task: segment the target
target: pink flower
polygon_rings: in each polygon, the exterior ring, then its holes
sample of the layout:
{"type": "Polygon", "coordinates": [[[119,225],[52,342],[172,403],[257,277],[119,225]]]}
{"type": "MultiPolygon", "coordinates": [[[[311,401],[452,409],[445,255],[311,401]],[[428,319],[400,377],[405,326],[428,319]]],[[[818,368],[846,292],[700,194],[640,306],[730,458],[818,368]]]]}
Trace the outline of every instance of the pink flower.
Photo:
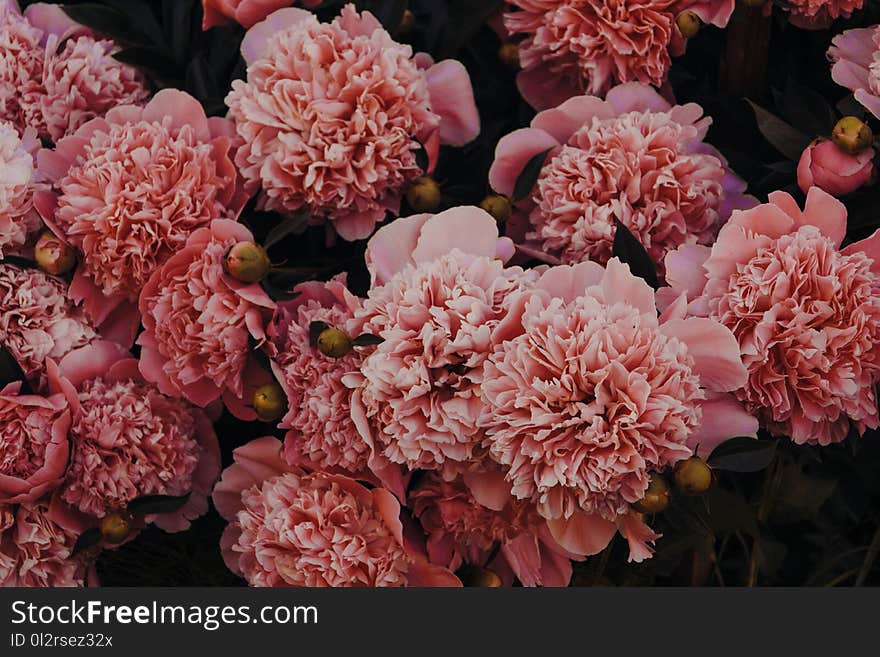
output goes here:
{"type": "Polygon", "coordinates": [[[232,21],[240,24],[246,28],[250,28],[257,23],[263,20],[278,9],[288,7],[292,4],[300,4],[308,8],[314,8],[319,6],[323,0],[302,0],[298,3],[292,0],[202,0],[204,16],[203,21],[203,29],[206,30],[219,25],[225,25],[232,21]]]}
{"type": "Polygon", "coordinates": [[[803,212],[787,193],[773,192],[769,203],[733,215],[713,247],[685,247],[667,256],[671,297],[686,291],[691,311],[711,317],[728,327],[737,338],[749,378],[736,394],[773,434],[790,436],[794,442],[824,445],[845,439],[852,425],[859,432],[878,426],[876,386],[880,378],[880,249],[880,233],[839,251],[846,229],[846,207],[821,189],[810,188],[803,212]]]}
{"type": "Polygon", "coordinates": [[[666,81],[672,56],[684,53],[686,42],[676,24],[676,17],[684,10],[694,11],[704,20],[724,28],[734,8],[735,0],[618,0],[612,3],[601,0],[506,0],[512,7],[504,14],[504,24],[511,35],[524,37],[518,48],[522,69],[517,80],[521,93],[529,104],[540,110],[555,106],[572,97],[584,93],[601,96],[617,83],[634,81],[659,85],[666,81]]]}
{"type": "Polygon", "coordinates": [[[712,119],[703,118],[699,105],[672,106],[648,86],[632,82],[610,90],[605,101],[589,96],[574,97],[556,108],[539,113],[528,128],[515,131],[499,142],[489,176],[492,187],[501,194],[512,195],[519,176],[531,158],[545,151],[550,151],[531,196],[520,203],[507,231],[517,240],[525,240],[524,251],[542,253],[554,260],[573,264],[589,258],[603,264],[610,258],[618,220],[639,239],[659,266],[667,252],[683,244],[711,242],[734,207],[750,207],[757,201],[743,194],[746,184],[732,173],[722,155],[703,141],[712,119]]]}
{"type": "Polygon", "coordinates": [[[362,362],[360,371],[343,379],[354,389],[351,412],[365,440],[378,448],[387,459],[413,469],[456,469],[478,459],[482,433],[477,421],[481,408],[482,365],[493,345],[493,331],[503,324],[510,302],[533,275],[518,268],[505,268],[503,263],[513,252],[509,240],[499,240],[494,218],[474,207],[459,207],[433,216],[421,215],[400,219],[381,229],[369,242],[366,256],[374,284],[351,326],[350,334],[370,333],[384,340],[362,362]]]}
{"type": "Polygon", "coordinates": [[[686,317],[679,306],[658,320],[653,290],[615,258],[604,268],[593,262],[550,268],[537,282],[534,293],[521,305],[521,317],[507,321],[507,340],[495,339],[495,347],[485,365],[482,389],[483,412],[480,419],[491,457],[503,466],[514,497],[533,502],[560,545],[574,552],[591,555],[605,546],[618,525],[631,541],[631,558],[638,561],[650,554],[643,541],[633,540],[629,505],[643,497],[651,471],[663,469],[690,455],[697,444],[710,449],[726,437],[757,431],[757,423],[740,408],[729,408],[725,394],[742,386],[747,376],[732,332],[716,322],[702,318],[686,317]],[[703,415],[713,417],[704,425],[703,415]]]}
{"type": "Polygon", "coordinates": [[[318,472],[310,474],[284,463],[281,456],[282,444],[274,438],[268,437],[252,441],[234,452],[234,464],[226,470],[213,495],[215,507],[230,522],[220,543],[228,568],[246,579],[251,586],[366,587],[405,586],[460,586],[460,582],[446,569],[431,565],[404,529],[400,516],[400,507],[393,495],[383,488],[367,489],[350,478],[318,472]]]}
{"type": "Polygon", "coordinates": [[[145,107],[125,106],[112,109],[104,119],[95,119],[79,129],[75,135],[61,140],[54,150],[42,150],[38,155],[39,170],[53,183],[53,192],[39,192],[35,201],[43,218],[83,254],[71,287],[71,296],[82,303],[104,335],[130,347],[139,320],[135,306],[139,292],[152,274],[183,246],[191,233],[218,218],[236,218],[248,196],[243,191],[232,161],[233,135],[231,123],[221,118],[207,118],[201,105],[191,96],[175,90],[163,90],[145,107]]]}
{"type": "Polygon", "coordinates": [[[222,397],[228,408],[240,419],[249,420],[257,419],[253,409],[246,406],[253,398],[252,387],[263,384],[258,378],[260,370],[252,351],[266,340],[265,328],[271,319],[275,304],[258,284],[243,284],[224,272],[223,261],[228,248],[239,241],[254,241],[251,234],[242,224],[220,219],[194,232],[184,246],[153,274],[141,293],[139,306],[145,329],[136,342],[141,346],[140,370],[147,381],[157,384],[161,392],[170,396],[183,396],[197,406],[204,407],[222,397]]]}
{"type": "Polygon", "coordinates": [[[0,474],[0,504],[13,504],[34,501],[57,486],[64,475],[69,453],[68,432],[71,421],[71,415],[64,397],[60,395],[45,397],[19,393],[20,384],[10,384],[0,392],[0,474]]]}
{"type": "Polygon", "coordinates": [[[873,147],[854,155],[847,154],[830,141],[823,140],[806,148],[801,157],[797,169],[798,185],[805,194],[812,186],[816,186],[835,196],[848,194],[867,184],[873,179],[874,171],[873,158],[875,153],[873,147]]]}
{"type": "Polygon", "coordinates": [[[15,0],[1,0],[0,5],[0,120],[10,121],[21,134],[28,126],[22,106],[21,99],[22,91],[38,84],[41,77],[45,52],[41,44],[42,32],[33,26],[23,17],[15,0]]]}
{"type": "Polygon", "coordinates": [[[0,587],[82,587],[90,573],[88,564],[82,556],[72,557],[72,552],[77,540],[77,534],[56,522],[50,509],[45,502],[35,502],[18,506],[0,505],[0,587]]]}
{"type": "Polygon", "coordinates": [[[428,56],[414,56],[410,47],[395,43],[370,12],[357,13],[351,4],[330,24],[321,24],[313,14],[296,7],[278,11],[248,31],[241,48],[248,65],[247,81],[235,81],[226,101],[245,145],[235,158],[243,177],[255,188],[261,186],[260,208],[285,212],[307,211],[317,222],[329,221],[344,240],[365,239],[389,211],[396,213],[408,183],[425,172],[417,162],[416,152],[423,144],[434,161],[439,142],[460,146],[474,139],[479,131],[479,120],[468,75],[462,64],[452,59],[432,65],[428,56]]]}
{"type": "MultiPolygon", "coordinates": [[[[839,18],[849,18],[854,11],[862,8],[865,0],[787,0],[783,7],[789,15],[789,22],[798,27],[806,29],[823,29],[829,27],[833,21],[839,18]]],[[[767,3],[764,8],[765,15],[770,14],[775,3],[767,3]]]]}
{"type": "Polygon", "coordinates": [[[876,26],[847,30],[835,37],[827,54],[829,59],[833,64],[831,73],[834,82],[852,91],[856,100],[869,110],[876,117],[880,118],[880,26],[876,26]]]}
{"type": "Polygon", "coordinates": [[[71,458],[65,481],[59,493],[61,499],[72,508],[92,518],[101,518],[110,512],[124,510],[133,499],[147,495],[190,496],[185,505],[175,513],[157,517],[154,523],[168,531],[187,530],[191,521],[208,511],[207,499],[220,472],[219,446],[210,421],[204,412],[179,399],[164,395],[154,386],[145,382],[138,369],[138,361],[115,343],[99,341],[68,354],[57,364],[49,364],[51,389],[65,393],[74,412],[70,434],[71,458]]]}
{"type": "Polygon", "coordinates": [[[24,137],[20,138],[15,126],[8,122],[0,122],[0,260],[5,250],[14,252],[24,246],[27,242],[38,230],[41,225],[40,217],[33,206],[34,180],[34,155],[40,144],[33,130],[29,129],[24,132],[24,137]]]}
{"type": "Polygon", "coordinates": [[[60,358],[73,349],[83,346],[95,337],[96,333],[80,309],[76,308],[67,296],[67,288],[63,281],[34,269],[25,269],[0,262],[0,342],[15,357],[29,381],[40,388],[45,378],[45,362],[47,358],[60,358]]]}

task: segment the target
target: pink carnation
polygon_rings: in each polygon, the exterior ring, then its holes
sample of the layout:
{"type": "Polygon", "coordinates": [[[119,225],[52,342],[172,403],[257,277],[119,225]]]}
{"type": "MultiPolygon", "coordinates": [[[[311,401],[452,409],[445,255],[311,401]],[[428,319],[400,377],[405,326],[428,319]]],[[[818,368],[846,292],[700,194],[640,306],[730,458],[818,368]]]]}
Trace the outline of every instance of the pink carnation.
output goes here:
{"type": "Polygon", "coordinates": [[[8,122],[0,122],[0,260],[6,250],[7,254],[21,249],[38,230],[41,225],[40,217],[33,206],[34,180],[34,155],[40,145],[33,130],[27,129],[21,139],[14,125],[8,122]]]}
{"type": "Polygon", "coordinates": [[[63,281],[35,269],[25,269],[0,262],[0,342],[16,359],[29,380],[39,386],[44,380],[46,359],[62,357],[71,350],[85,345],[95,337],[96,333],[80,309],[76,308],[67,296],[67,287],[63,281]]]}
{"type": "Polygon", "coordinates": [[[89,574],[89,566],[84,557],[71,557],[78,535],[56,522],[51,511],[44,501],[16,506],[0,505],[0,587],[82,587],[89,574]]]}
{"type": "Polygon", "coordinates": [[[87,311],[105,335],[129,347],[139,322],[135,306],[139,293],[152,273],[183,247],[190,234],[218,218],[236,218],[246,200],[232,161],[233,139],[232,124],[224,119],[207,118],[199,102],[184,92],[163,89],[146,107],[125,106],[112,109],[105,118],[92,120],[73,135],[60,141],[54,150],[42,150],[37,157],[41,171],[53,183],[53,192],[39,192],[36,203],[44,219],[83,253],[71,289],[71,296],[83,302],[87,311]]]}
{"type": "Polygon", "coordinates": [[[1,0],[0,5],[0,120],[10,121],[21,134],[29,127],[22,106],[22,91],[38,84],[41,77],[45,52],[41,44],[42,32],[33,26],[23,17],[15,0],[1,0]]]}
{"type": "Polygon", "coordinates": [[[846,229],[846,206],[816,186],[809,191],[803,212],[787,193],[773,192],[769,203],[733,215],[713,247],[685,247],[667,256],[669,297],[686,291],[691,311],[712,317],[726,326],[736,335],[749,378],[736,394],[773,434],[790,436],[794,442],[825,445],[845,439],[851,426],[860,432],[879,426],[876,386],[880,378],[880,233],[839,251],[846,229]]]}
{"type": "MultiPolygon", "coordinates": [[[[823,29],[829,27],[833,21],[839,18],[849,18],[854,11],[862,8],[865,0],[787,0],[782,6],[789,15],[789,21],[795,26],[806,29],[823,29]]],[[[766,15],[770,14],[775,3],[769,2],[763,7],[766,15]]]]}
{"type": "Polygon", "coordinates": [[[186,530],[191,521],[208,511],[207,499],[220,471],[219,447],[210,421],[203,412],[181,399],[168,397],[143,380],[136,361],[121,347],[111,342],[98,342],[69,354],[56,365],[50,364],[50,382],[53,388],[65,392],[73,410],[71,433],[71,459],[60,497],[70,507],[92,518],[103,518],[107,513],[125,509],[131,500],[145,495],[190,496],[186,504],[174,514],[158,516],[154,522],[167,531],[186,530]]]}
{"type": "Polygon", "coordinates": [[[834,38],[828,52],[828,58],[833,64],[831,73],[834,81],[853,92],[855,99],[870,111],[876,117],[880,118],[880,26],[875,25],[871,27],[847,30],[834,38]]]}
{"type": "Polygon", "coordinates": [[[569,264],[589,259],[605,264],[610,257],[618,220],[639,239],[659,266],[667,252],[685,243],[710,243],[734,207],[751,207],[756,201],[743,194],[746,184],[733,174],[722,155],[703,141],[712,119],[702,118],[702,109],[697,105],[672,106],[650,87],[632,82],[610,90],[605,101],[582,95],[537,115],[529,128],[517,130],[500,140],[489,176],[492,187],[501,194],[512,195],[519,175],[534,156],[550,150],[531,197],[517,205],[517,215],[512,219],[507,233],[524,244],[524,250],[569,264]]]}
{"type": "Polygon", "coordinates": [[[679,306],[658,320],[653,290],[615,258],[604,269],[594,262],[552,268],[542,275],[517,321],[509,320],[506,340],[495,340],[495,348],[484,366],[481,425],[485,428],[490,455],[504,467],[515,497],[533,502],[562,547],[588,555],[603,548],[622,519],[621,531],[631,540],[631,558],[638,561],[650,554],[643,542],[633,537],[628,505],[643,498],[651,471],[663,469],[690,455],[697,444],[709,449],[725,438],[757,431],[757,424],[725,394],[742,386],[747,376],[733,334],[719,323],[703,318],[686,318],[679,306]]]}
{"type": "Polygon", "coordinates": [[[205,30],[234,21],[244,27],[249,28],[261,21],[277,10],[296,4],[309,8],[319,7],[323,0],[300,0],[298,3],[292,0],[202,0],[203,12],[203,29],[205,30]]]}
{"type": "Polygon", "coordinates": [[[64,475],[69,453],[68,432],[71,421],[71,415],[63,395],[47,397],[19,393],[20,384],[11,384],[0,392],[0,474],[0,504],[10,504],[34,501],[57,486],[64,475]]]}
{"type": "Polygon", "coordinates": [[[347,5],[331,24],[321,24],[313,14],[298,8],[282,9],[248,31],[241,48],[248,65],[247,81],[235,81],[226,102],[245,145],[235,159],[244,177],[254,188],[261,186],[260,208],[285,212],[307,211],[318,222],[329,221],[345,240],[366,238],[388,211],[397,212],[407,183],[426,172],[418,165],[416,152],[422,143],[436,157],[437,141],[462,146],[479,133],[479,120],[468,75],[461,63],[450,59],[431,66],[428,56],[413,57],[411,47],[395,43],[370,12],[358,14],[352,5],[347,5]]]}
{"type": "Polygon", "coordinates": [[[221,546],[228,567],[246,579],[251,586],[364,587],[408,586],[457,586],[461,583],[446,569],[431,565],[410,537],[405,537],[398,501],[384,488],[367,489],[350,478],[322,473],[309,474],[282,462],[280,441],[268,437],[252,441],[234,452],[235,463],[225,471],[212,496],[217,509],[230,523],[223,535],[221,546]]]}
{"type": "Polygon", "coordinates": [[[686,42],[676,24],[678,14],[686,10],[694,11],[702,20],[722,27],[726,25],[736,3],[732,0],[621,0],[611,3],[601,0],[507,0],[508,10],[504,15],[504,23],[511,36],[523,38],[518,47],[522,70],[517,79],[520,90],[527,102],[537,109],[546,109],[582,93],[601,96],[617,83],[634,81],[659,85],[666,81],[672,56],[684,53],[686,42]]]}
{"type": "Polygon", "coordinates": [[[183,396],[197,406],[204,407],[221,398],[236,416],[245,420],[257,419],[253,409],[246,406],[252,401],[254,388],[262,384],[258,374],[261,370],[252,351],[266,340],[265,328],[271,319],[275,304],[258,284],[244,284],[224,272],[223,260],[229,248],[239,241],[253,241],[253,236],[244,226],[233,221],[220,219],[194,232],[184,246],[154,273],[143,289],[139,305],[145,329],[137,341],[141,348],[140,370],[147,380],[158,385],[161,392],[170,396],[183,396]]]}
{"type": "Polygon", "coordinates": [[[398,220],[380,230],[369,243],[366,258],[375,282],[362,307],[355,312],[351,334],[373,334],[384,340],[362,362],[360,373],[346,376],[346,384],[355,387],[352,403],[353,415],[365,440],[377,446],[388,460],[415,469],[455,469],[476,458],[483,434],[477,422],[481,407],[482,365],[493,345],[493,331],[504,322],[510,301],[531,275],[518,268],[504,268],[512,250],[509,241],[499,240],[496,223],[489,214],[472,207],[460,207],[435,215],[420,215],[398,220]]]}

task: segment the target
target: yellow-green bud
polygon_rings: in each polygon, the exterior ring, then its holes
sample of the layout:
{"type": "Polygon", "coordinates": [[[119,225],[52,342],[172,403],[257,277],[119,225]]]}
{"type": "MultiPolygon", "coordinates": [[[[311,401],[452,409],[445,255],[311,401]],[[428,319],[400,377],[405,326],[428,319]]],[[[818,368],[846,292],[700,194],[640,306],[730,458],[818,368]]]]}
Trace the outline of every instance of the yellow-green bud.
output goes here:
{"type": "Polygon", "coordinates": [[[641,513],[653,514],[662,512],[669,506],[670,494],[669,486],[665,478],[661,474],[653,473],[650,478],[648,487],[642,499],[632,505],[635,510],[641,513]]]}
{"type": "Polygon", "coordinates": [[[287,398],[281,386],[275,382],[260,386],[255,392],[253,399],[253,407],[258,417],[262,420],[268,422],[274,421],[280,419],[285,413],[287,409],[287,398]]]}
{"type": "Polygon", "coordinates": [[[111,513],[102,518],[100,524],[100,530],[103,540],[114,545],[124,542],[131,535],[131,523],[129,518],[125,515],[118,513],[111,513]]]}
{"type": "Polygon", "coordinates": [[[271,261],[265,249],[256,243],[248,241],[235,243],[227,252],[224,261],[224,268],[227,273],[239,281],[246,283],[256,283],[262,281],[269,273],[271,269],[271,261]]]}
{"type": "Polygon", "coordinates": [[[417,178],[413,181],[406,194],[407,201],[410,207],[416,212],[429,213],[434,212],[439,208],[442,198],[441,190],[437,182],[430,177],[425,176],[417,178]]]}
{"type": "Polygon", "coordinates": [[[510,218],[512,211],[512,207],[510,201],[506,196],[495,194],[489,194],[480,204],[480,208],[492,215],[496,222],[501,223],[505,222],[510,218]]]}
{"type": "Polygon", "coordinates": [[[337,328],[331,327],[323,330],[319,335],[317,339],[317,346],[320,352],[326,356],[333,358],[342,358],[351,352],[353,346],[351,338],[345,332],[337,328]]]}
{"type": "Polygon", "coordinates": [[[520,67],[520,63],[519,50],[516,44],[509,42],[505,42],[499,49],[498,54],[499,60],[507,67],[512,70],[518,70],[520,67]]]}
{"type": "Polygon", "coordinates": [[[695,456],[679,462],[674,469],[674,478],[676,486],[684,493],[691,496],[703,494],[711,487],[713,478],[712,470],[710,466],[700,458],[695,456]]]}
{"type": "Polygon", "coordinates": [[[849,154],[857,154],[872,146],[874,139],[872,130],[868,125],[856,117],[852,116],[847,116],[838,121],[832,132],[832,140],[838,148],[849,154]]]}
{"type": "Polygon", "coordinates": [[[484,587],[495,588],[502,587],[502,581],[498,574],[491,570],[474,566],[467,569],[462,579],[465,586],[472,587],[484,587]]]}
{"type": "Polygon", "coordinates": [[[400,37],[405,37],[409,35],[415,25],[415,17],[412,11],[408,9],[406,9],[403,14],[401,21],[395,33],[395,36],[400,37]]]}
{"type": "Polygon", "coordinates": [[[49,231],[41,233],[35,246],[34,253],[35,260],[39,268],[50,275],[62,275],[72,270],[76,263],[76,255],[73,249],[49,231]]]}
{"type": "Polygon", "coordinates": [[[701,27],[702,23],[698,15],[693,10],[686,10],[680,13],[679,13],[676,19],[676,23],[682,35],[686,39],[691,39],[698,33],[701,27]]]}

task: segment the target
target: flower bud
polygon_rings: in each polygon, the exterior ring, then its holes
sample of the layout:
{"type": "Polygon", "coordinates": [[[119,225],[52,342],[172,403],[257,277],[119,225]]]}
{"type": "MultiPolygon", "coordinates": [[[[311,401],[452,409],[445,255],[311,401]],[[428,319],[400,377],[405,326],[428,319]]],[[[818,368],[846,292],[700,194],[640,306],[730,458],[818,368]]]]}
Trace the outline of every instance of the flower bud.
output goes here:
{"type": "Polygon", "coordinates": [[[693,10],[686,10],[677,15],[676,23],[682,35],[686,39],[691,39],[698,33],[702,24],[698,15],[693,10]]]}
{"type": "Polygon", "coordinates": [[[874,179],[873,148],[866,149],[858,154],[852,155],[843,151],[828,140],[819,140],[806,148],[802,154],[797,167],[797,178],[799,186],[805,194],[811,187],[815,186],[834,196],[843,196],[871,183],[874,179]]]}
{"type": "Polygon", "coordinates": [[[406,9],[403,14],[399,25],[395,33],[395,37],[406,37],[411,33],[415,25],[415,17],[413,13],[410,9],[406,9]]]}
{"type": "Polygon", "coordinates": [[[688,495],[694,496],[704,493],[711,487],[713,477],[711,467],[701,459],[695,456],[679,462],[674,469],[674,478],[676,486],[683,492],[688,495]]]}
{"type": "Polygon", "coordinates": [[[491,570],[474,566],[466,569],[466,571],[463,575],[462,582],[465,586],[472,587],[484,587],[495,588],[502,587],[502,581],[498,574],[491,570]]]}
{"type": "Polygon", "coordinates": [[[436,211],[440,205],[442,196],[440,188],[437,182],[430,177],[420,177],[415,179],[406,194],[407,201],[412,209],[417,212],[423,212],[428,213],[436,211]]]}
{"type": "Polygon", "coordinates": [[[520,68],[519,50],[517,45],[510,42],[505,42],[500,48],[498,52],[499,59],[505,66],[514,71],[520,68]]]}
{"type": "Polygon", "coordinates": [[[271,262],[265,249],[256,243],[248,241],[235,243],[227,252],[224,261],[224,269],[227,274],[244,283],[257,283],[264,279],[268,274],[271,268],[271,262]]]}
{"type": "Polygon", "coordinates": [[[661,474],[653,473],[650,478],[648,487],[642,499],[632,505],[635,510],[641,513],[653,514],[662,512],[669,506],[670,494],[669,486],[665,478],[661,474]]]}
{"type": "Polygon", "coordinates": [[[836,146],[845,152],[851,154],[856,154],[865,150],[873,145],[873,133],[870,127],[855,116],[847,116],[839,120],[832,131],[832,140],[836,146]]]}
{"type": "Polygon", "coordinates": [[[62,275],[72,270],[76,263],[76,254],[72,248],[50,232],[46,231],[41,234],[35,246],[34,254],[37,265],[43,271],[52,275],[62,275]]]}
{"type": "Polygon", "coordinates": [[[484,198],[479,207],[491,215],[499,223],[504,223],[510,218],[512,211],[512,207],[510,201],[506,196],[495,194],[491,194],[484,198]]]}
{"type": "Polygon", "coordinates": [[[254,393],[253,402],[253,407],[258,417],[262,420],[268,422],[274,421],[280,419],[285,413],[287,409],[287,398],[281,386],[276,381],[259,387],[254,393]]]}
{"type": "Polygon", "coordinates": [[[319,335],[317,339],[317,346],[320,352],[326,356],[333,358],[341,358],[347,355],[352,349],[352,340],[345,332],[337,328],[331,327],[323,330],[319,335]]]}
{"type": "Polygon", "coordinates": [[[131,523],[129,518],[125,515],[118,513],[110,513],[101,519],[99,528],[104,541],[111,544],[119,544],[125,541],[131,533],[131,523]]]}

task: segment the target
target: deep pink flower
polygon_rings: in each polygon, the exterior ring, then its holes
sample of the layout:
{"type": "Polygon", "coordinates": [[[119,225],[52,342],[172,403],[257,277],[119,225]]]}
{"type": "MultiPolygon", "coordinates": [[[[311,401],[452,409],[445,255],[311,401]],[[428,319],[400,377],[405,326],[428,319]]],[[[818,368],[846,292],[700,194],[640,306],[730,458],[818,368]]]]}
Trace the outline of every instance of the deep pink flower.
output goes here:
{"type": "Polygon", "coordinates": [[[248,29],[266,18],[276,10],[298,4],[308,8],[314,8],[319,6],[323,0],[273,0],[202,0],[203,12],[203,29],[207,30],[215,26],[227,24],[233,21],[248,29]]]}
{"type": "Polygon", "coordinates": [[[790,436],[794,442],[825,445],[845,439],[851,426],[860,432],[878,426],[876,386],[880,376],[880,233],[839,251],[846,229],[846,207],[816,186],[809,191],[803,212],[789,194],[774,192],[769,203],[733,215],[713,247],[685,247],[667,256],[669,298],[685,291],[691,312],[712,317],[726,326],[736,335],[749,378],[736,394],[773,434],[790,436]]]}
{"type": "Polygon", "coordinates": [[[482,433],[477,421],[481,408],[482,365],[493,345],[493,332],[503,321],[517,291],[535,276],[530,272],[503,266],[513,251],[509,240],[499,239],[495,220],[477,207],[458,207],[436,215],[420,215],[398,220],[379,230],[369,243],[366,256],[373,278],[373,286],[351,325],[351,334],[370,333],[384,340],[363,361],[359,372],[345,377],[346,384],[355,388],[351,412],[365,440],[375,445],[388,460],[415,469],[458,469],[478,459],[482,433]]]}
{"type": "Polygon", "coordinates": [[[828,51],[828,58],[833,64],[831,73],[834,82],[852,91],[856,100],[869,110],[876,117],[880,118],[880,26],[876,26],[847,30],[835,37],[828,51]]]}
{"type": "Polygon", "coordinates": [[[161,392],[170,396],[182,396],[201,408],[221,398],[238,418],[254,420],[257,416],[249,405],[253,397],[253,389],[264,382],[258,378],[261,370],[252,351],[266,340],[265,328],[271,319],[275,304],[258,284],[244,284],[224,272],[223,261],[229,247],[240,241],[253,241],[253,237],[245,226],[222,218],[194,232],[184,246],[153,274],[141,293],[139,306],[145,330],[136,341],[141,347],[140,370],[148,381],[157,384],[161,392]]]}
{"type": "Polygon", "coordinates": [[[88,562],[81,556],[71,556],[78,535],[57,522],[46,502],[34,502],[18,506],[0,505],[0,587],[83,587],[86,579],[90,575],[88,562]]]}
{"type": "Polygon", "coordinates": [[[491,456],[503,466],[514,497],[533,502],[559,543],[574,552],[589,554],[604,547],[618,524],[631,543],[631,558],[638,561],[650,554],[645,545],[631,534],[642,526],[631,519],[628,506],[643,497],[651,471],[663,469],[690,455],[697,444],[709,449],[727,437],[757,431],[757,423],[740,408],[730,408],[715,401],[729,401],[725,394],[742,386],[747,376],[732,332],[718,323],[704,318],[686,317],[678,306],[658,320],[653,290],[615,258],[604,268],[593,262],[547,269],[521,308],[518,321],[508,320],[506,340],[495,340],[495,347],[485,365],[482,389],[483,412],[480,419],[491,456]],[[713,420],[703,424],[704,413],[713,420]]]}
{"type": "Polygon", "coordinates": [[[659,266],[667,252],[685,243],[710,243],[734,207],[749,207],[757,201],[743,194],[746,184],[730,171],[723,156],[703,141],[711,121],[697,104],[672,106],[647,85],[629,83],[610,90],[605,101],[591,96],[574,97],[556,108],[539,113],[528,128],[515,131],[499,142],[489,176],[495,191],[510,196],[523,169],[532,158],[545,151],[550,151],[531,196],[517,206],[517,213],[510,222],[508,233],[528,249],[572,265],[588,258],[604,264],[610,257],[618,220],[639,239],[659,266]]]}
{"type": "Polygon", "coordinates": [[[875,153],[873,148],[869,148],[855,155],[846,154],[831,141],[823,140],[806,148],[802,154],[797,169],[798,185],[805,194],[812,186],[816,186],[835,196],[848,194],[867,184],[873,179],[874,173],[873,160],[875,153]]]}
{"type": "Polygon", "coordinates": [[[30,24],[21,14],[18,4],[15,0],[0,0],[0,120],[12,122],[21,135],[28,126],[21,103],[23,91],[40,83],[45,52],[41,44],[42,32],[30,24]]]}
{"type": "Polygon", "coordinates": [[[216,508],[230,523],[223,535],[221,546],[228,567],[246,579],[251,586],[365,587],[392,586],[460,586],[460,582],[448,570],[429,564],[424,554],[405,531],[400,518],[400,506],[394,496],[383,488],[368,489],[348,477],[317,472],[309,474],[284,462],[281,455],[282,445],[278,440],[268,437],[252,441],[234,452],[235,463],[225,470],[213,496],[216,508]]]}
{"type": "MultiPolygon", "coordinates": [[[[849,18],[854,11],[862,8],[865,0],[787,0],[785,4],[781,5],[788,14],[790,23],[798,27],[806,29],[823,29],[829,27],[833,21],[839,18],[849,18]]],[[[769,2],[764,7],[765,14],[769,16],[775,3],[769,2]]]]}
{"type": "Polygon", "coordinates": [[[191,521],[208,511],[207,499],[220,471],[219,447],[210,421],[203,411],[178,398],[168,397],[142,378],[136,359],[115,343],[99,341],[68,354],[57,364],[49,365],[51,387],[66,395],[73,411],[73,419],[70,433],[71,459],[59,496],[67,505],[91,518],[101,518],[111,512],[125,509],[131,500],[145,495],[190,496],[185,505],[175,513],[157,516],[153,522],[167,531],[187,530],[191,521]]]}
{"type": "Polygon", "coordinates": [[[0,342],[15,357],[28,379],[39,388],[44,383],[46,358],[59,359],[72,350],[83,346],[96,337],[96,333],[80,309],[75,307],[67,295],[67,287],[61,279],[50,276],[36,269],[26,269],[0,262],[0,342]]]}
{"type": "Polygon", "coordinates": [[[251,186],[261,187],[260,208],[285,212],[307,211],[316,222],[329,221],[344,240],[366,239],[388,211],[397,212],[407,183],[426,172],[418,165],[416,153],[422,143],[436,157],[437,141],[460,146],[477,137],[479,121],[468,74],[460,63],[451,59],[430,66],[429,56],[413,57],[411,47],[395,43],[370,12],[357,13],[351,4],[330,24],[321,24],[313,14],[298,8],[279,10],[249,31],[241,48],[248,65],[247,81],[235,81],[226,101],[244,144],[235,161],[251,186]]]}
{"type": "Polygon", "coordinates": [[[527,102],[539,110],[555,106],[572,97],[584,93],[601,96],[617,83],[634,81],[659,85],[666,81],[672,56],[683,54],[686,42],[676,24],[676,16],[685,9],[696,12],[703,21],[724,27],[734,8],[734,0],[563,0],[507,0],[509,7],[504,16],[504,23],[511,36],[523,38],[518,47],[522,69],[517,79],[520,90],[527,102]]]}
{"type": "Polygon", "coordinates": [[[125,106],[112,109],[105,118],[92,120],[70,137],[61,140],[54,150],[42,150],[38,155],[39,170],[51,181],[54,191],[37,193],[36,202],[42,217],[83,254],[71,287],[71,296],[82,303],[104,335],[130,347],[138,322],[136,306],[138,294],[153,272],[181,249],[192,232],[218,218],[236,218],[247,198],[232,162],[234,138],[231,122],[221,118],[207,118],[199,102],[187,94],[171,89],[159,92],[146,107],[125,106]]]}
{"type": "Polygon", "coordinates": [[[11,504],[34,501],[57,486],[64,475],[69,453],[68,432],[71,422],[71,414],[63,395],[54,395],[47,397],[29,394],[19,394],[20,384],[10,384],[0,392],[0,472],[0,504],[11,504]]]}
{"type": "Polygon", "coordinates": [[[21,138],[14,125],[8,122],[0,122],[0,260],[4,254],[20,250],[37,231],[41,225],[40,218],[33,205],[34,183],[34,156],[40,145],[33,130],[26,130],[21,138]]]}

